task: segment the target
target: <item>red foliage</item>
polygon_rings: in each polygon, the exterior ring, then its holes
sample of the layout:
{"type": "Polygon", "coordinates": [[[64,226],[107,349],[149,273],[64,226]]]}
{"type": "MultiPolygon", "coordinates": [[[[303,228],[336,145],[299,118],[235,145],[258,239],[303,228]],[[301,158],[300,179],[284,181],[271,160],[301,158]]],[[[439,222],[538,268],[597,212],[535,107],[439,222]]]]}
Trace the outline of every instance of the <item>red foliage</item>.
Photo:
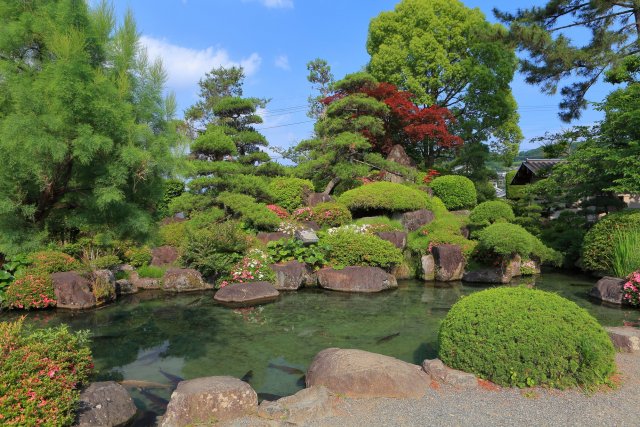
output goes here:
{"type": "Polygon", "coordinates": [[[267,208],[276,214],[279,218],[284,219],[288,218],[289,217],[289,213],[283,208],[277,205],[276,205],[270,204],[272,205],[267,205],[267,208]]]}
{"type": "Polygon", "coordinates": [[[429,169],[426,176],[423,178],[423,182],[426,184],[428,184],[436,177],[441,174],[439,172],[433,169],[429,169]]]}

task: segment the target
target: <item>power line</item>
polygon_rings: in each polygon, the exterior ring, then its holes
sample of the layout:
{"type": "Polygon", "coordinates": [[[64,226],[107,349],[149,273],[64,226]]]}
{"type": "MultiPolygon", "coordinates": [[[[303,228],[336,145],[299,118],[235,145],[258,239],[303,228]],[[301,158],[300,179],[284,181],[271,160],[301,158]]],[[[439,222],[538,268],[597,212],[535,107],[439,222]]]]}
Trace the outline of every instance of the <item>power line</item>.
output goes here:
{"type": "Polygon", "coordinates": [[[290,126],[313,122],[313,120],[307,120],[305,121],[298,122],[292,123],[279,125],[275,126],[263,127],[262,128],[256,127],[257,130],[261,130],[272,129],[277,128],[290,126]]]}

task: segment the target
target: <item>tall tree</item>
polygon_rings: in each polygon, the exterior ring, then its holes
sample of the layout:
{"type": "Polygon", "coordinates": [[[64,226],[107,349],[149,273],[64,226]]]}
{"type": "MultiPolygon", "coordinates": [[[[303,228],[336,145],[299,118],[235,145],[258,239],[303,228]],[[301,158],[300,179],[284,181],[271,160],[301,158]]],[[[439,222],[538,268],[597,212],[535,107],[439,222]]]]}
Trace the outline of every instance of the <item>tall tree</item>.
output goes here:
{"type": "Polygon", "coordinates": [[[327,106],[320,101],[328,96],[329,96],[334,81],[334,77],[331,71],[331,67],[326,60],[317,57],[316,59],[307,63],[307,69],[309,72],[307,79],[312,85],[313,89],[319,92],[319,95],[308,97],[309,106],[308,117],[318,120],[324,116],[327,106]]]}
{"type": "Polygon", "coordinates": [[[640,2],[633,0],[610,1],[606,0],[549,0],[544,6],[518,10],[515,14],[494,10],[495,15],[504,22],[510,25],[510,35],[520,49],[528,53],[530,57],[521,61],[521,69],[528,83],[540,85],[545,93],[555,94],[561,81],[566,79],[577,80],[561,88],[562,99],[560,117],[566,121],[579,118],[583,109],[587,106],[586,95],[588,90],[607,72],[613,81],[630,66],[637,68],[640,46],[637,41],[640,30],[640,2]],[[568,36],[573,28],[589,31],[591,36],[589,42],[584,43],[581,32],[577,44],[568,36]]]}
{"type": "Polygon", "coordinates": [[[491,143],[492,148],[503,156],[510,156],[518,152],[517,148],[522,137],[518,124],[517,106],[511,92],[510,86],[517,64],[516,54],[497,37],[506,30],[501,26],[489,24],[479,9],[469,9],[457,0],[403,0],[391,11],[382,13],[370,22],[367,49],[371,57],[367,70],[380,81],[388,82],[414,94],[416,103],[427,106],[435,105],[449,109],[457,120],[453,131],[467,143],[491,143]]]}
{"type": "Polygon", "coordinates": [[[82,232],[110,231],[120,237],[138,238],[150,230],[155,203],[162,197],[162,178],[172,170],[171,148],[175,140],[175,131],[171,121],[173,100],[165,100],[162,94],[165,75],[159,62],[150,64],[138,43],[138,34],[132,15],[128,12],[121,26],[116,29],[113,8],[104,1],[91,11],[84,0],[51,0],[40,2],[3,2],[0,6],[0,162],[3,166],[0,170],[0,252],[9,253],[29,249],[48,239],[69,239],[82,232]]]}

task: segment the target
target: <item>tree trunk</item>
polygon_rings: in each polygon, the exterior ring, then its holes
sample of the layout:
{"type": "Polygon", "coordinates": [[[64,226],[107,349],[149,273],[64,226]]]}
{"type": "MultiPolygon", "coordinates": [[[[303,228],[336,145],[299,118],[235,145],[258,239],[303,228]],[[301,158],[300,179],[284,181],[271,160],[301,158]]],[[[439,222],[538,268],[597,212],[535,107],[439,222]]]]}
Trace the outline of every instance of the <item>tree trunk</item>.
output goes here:
{"type": "Polygon", "coordinates": [[[337,177],[334,177],[327,185],[325,188],[325,189],[322,194],[329,195],[330,195],[333,190],[337,184],[341,181],[341,178],[337,177]]]}

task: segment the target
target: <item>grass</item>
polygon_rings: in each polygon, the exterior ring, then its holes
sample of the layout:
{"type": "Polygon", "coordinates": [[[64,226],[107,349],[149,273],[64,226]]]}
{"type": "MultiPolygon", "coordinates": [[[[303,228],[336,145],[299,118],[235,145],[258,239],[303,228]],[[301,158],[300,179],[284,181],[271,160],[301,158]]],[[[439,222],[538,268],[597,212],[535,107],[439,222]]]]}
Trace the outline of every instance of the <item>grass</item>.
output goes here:
{"type": "Polygon", "coordinates": [[[156,278],[154,279],[162,278],[164,275],[166,270],[165,268],[147,265],[140,267],[137,271],[140,278],[156,278]]]}
{"type": "Polygon", "coordinates": [[[640,228],[635,228],[630,230],[615,230],[613,234],[613,252],[611,258],[611,268],[616,277],[625,277],[636,270],[640,269],[640,228]]]}

